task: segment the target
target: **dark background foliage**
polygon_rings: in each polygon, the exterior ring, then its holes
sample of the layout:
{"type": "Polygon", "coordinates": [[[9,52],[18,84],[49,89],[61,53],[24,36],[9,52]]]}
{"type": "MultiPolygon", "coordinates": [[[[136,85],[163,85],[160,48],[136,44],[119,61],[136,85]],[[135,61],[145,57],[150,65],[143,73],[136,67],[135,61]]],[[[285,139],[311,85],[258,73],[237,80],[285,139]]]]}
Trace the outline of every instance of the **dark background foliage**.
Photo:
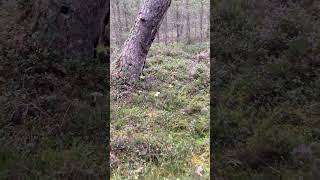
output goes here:
{"type": "Polygon", "coordinates": [[[11,0],[9,1],[1,1],[0,6],[0,143],[0,179],[57,179],[102,178],[108,175],[109,165],[106,146],[108,137],[107,125],[108,99],[108,73],[109,66],[106,58],[108,51],[107,32],[102,28],[106,28],[109,6],[106,0],[96,1],[65,1],[59,0],[55,1],[47,0],[11,0]],[[98,52],[97,46],[104,46],[103,52],[98,52]]]}
{"type": "Polygon", "coordinates": [[[319,99],[320,95],[320,80],[319,76],[320,68],[320,25],[319,16],[320,5],[318,1],[307,0],[301,1],[234,0],[228,1],[212,0],[211,5],[211,54],[216,60],[212,68],[214,79],[212,83],[212,94],[215,98],[212,109],[213,115],[211,129],[215,158],[213,170],[218,177],[224,176],[231,177],[244,177],[281,178],[290,179],[301,176],[306,177],[318,177],[314,171],[320,171],[316,163],[320,157],[310,156],[319,153],[320,109],[319,99]]]}
{"type": "Polygon", "coordinates": [[[85,177],[90,178],[105,177],[108,169],[108,162],[106,158],[106,111],[109,99],[101,94],[107,94],[106,90],[107,64],[94,59],[64,59],[52,50],[44,49],[31,49],[22,53],[14,50],[4,48],[1,52],[0,64],[1,78],[0,105],[0,126],[1,142],[0,153],[0,176],[6,179],[27,178],[68,178],[85,177]]]}

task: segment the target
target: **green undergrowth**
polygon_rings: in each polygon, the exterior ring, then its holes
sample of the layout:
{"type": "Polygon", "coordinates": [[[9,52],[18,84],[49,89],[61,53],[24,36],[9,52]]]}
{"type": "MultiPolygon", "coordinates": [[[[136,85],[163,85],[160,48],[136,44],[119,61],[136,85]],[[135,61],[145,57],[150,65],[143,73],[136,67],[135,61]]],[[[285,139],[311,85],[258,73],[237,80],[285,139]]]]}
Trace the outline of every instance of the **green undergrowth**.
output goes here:
{"type": "Polygon", "coordinates": [[[211,54],[217,59],[213,70],[215,74],[215,80],[211,83],[215,98],[212,109],[214,116],[211,127],[213,146],[215,167],[213,169],[216,176],[231,179],[319,179],[320,165],[319,147],[320,139],[320,101],[319,97],[320,67],[319,58],[320,52],[319,13],[319,1],[277,1],[233,0],[227,3],[224,1],[216,0],[211,8],[215,15],[211,20],[211,54]]]}
{"type": "Polygon", "coordinates": [[[107,101],[105,89],[106,81],[105,77],[107,66],[93,59],[64,59],[56,55],[53,51],[45,50],[33,50],[20,53],[11,49],[2,49],[0,60],[0,76],[1,80],[0,95],[0,145],[0,179],[92,179],[106,177],[108,164],[106,157],[106,115],[107,101]]]}
{"type": "Polygon", "coordinates": [[[112,103],[111,124],[111,146],[112,150],[111,155],[112,171],[113,179],[209,179],[209,64],[208,59],[197,60],[196,55],[201,52],[208,51],[208,44],[203,43],[195,45],[173,44],[168,45],[160,44],[154,44],[151,49],[147,59],[144,71],[144,77],[135,86],[134,90],[125,101],[112,103]],[[189,70],[196,66],[196,75],[191,75],[189,70]],[[197,168],[201,169],[197,175],[196,171],[197,168]]]}

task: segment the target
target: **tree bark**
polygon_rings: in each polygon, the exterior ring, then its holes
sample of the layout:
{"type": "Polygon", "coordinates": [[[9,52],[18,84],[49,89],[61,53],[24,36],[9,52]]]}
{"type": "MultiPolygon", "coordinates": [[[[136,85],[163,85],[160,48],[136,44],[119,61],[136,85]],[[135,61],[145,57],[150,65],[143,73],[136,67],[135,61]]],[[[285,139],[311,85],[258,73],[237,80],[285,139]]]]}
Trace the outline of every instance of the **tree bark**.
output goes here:
{"type": "Polygon", "coordinates": [[[106,15],[109,11],[108,0],[83,0],[71,1],[67,3],[61,0],[52,1],[50,0],[21,0],[19,1],[12,1],[12,3],[16,3],[15,16],[16,21],[11,23],[13,27],[7,34],[8,40],[6,42],[6,47],[23,51],[32,48],[47,48],[57,50],[62,57],[69,58],[91,58],[95,56],[95,49],[100,41],[103,39],[106,15]]]}
{"type": "Polygon", "coordinates": [[[130,84],[135,81],[139,80],[141,74],[143,69],[147,54],[151,45],[155,38],[156,34],[159,29],[162,20],[165,14],[171,3],[171,0],[146,0],[143,5],[136,20],[135,24],[129,36],[124,45],[120,55],[116,62],[115,67],[112,73],[113,78],[114,78],[123,84],[130,84]]]}

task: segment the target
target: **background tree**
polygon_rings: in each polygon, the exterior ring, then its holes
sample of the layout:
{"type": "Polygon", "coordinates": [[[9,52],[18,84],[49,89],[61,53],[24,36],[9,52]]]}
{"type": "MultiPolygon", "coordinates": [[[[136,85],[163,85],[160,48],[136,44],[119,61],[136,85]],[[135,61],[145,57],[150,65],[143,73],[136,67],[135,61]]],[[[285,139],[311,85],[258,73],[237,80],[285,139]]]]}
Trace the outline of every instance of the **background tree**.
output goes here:
{"type": "Polygon", "coordinates": [[[166,45],[168,42],[168,17],[167,13],[166,13],[164,21],[164,39],[166,45]]]}
{"type": "Polygon", "coordinates": [[[200,0],[201,7],[200,8],[200,39],[201,43],[203,39],[203,13],[204,9],[203,4],[204,6],[203,0],[200,0]]]}
{"type": "Polygon", "coordinates": [[[190,38],[191,34],[190,19],[189,3],[189,0],[185,0],[186,6],[186,37],[188,45],[190,42],[191,44],[191,36],[190,38]]]}
{"type": "Polygon", "coordinates": [[[127,5],[125,1],[123,1],[124,16],[125,22],[126,31],[129,31],[128,16],[128,12],[129,14],[128,10],[127,5]]]}
{"type": "MultiPolygon", "coordinates": [[[[180,43],[187,42],[189,38],[190,44],[200,42],[202,35],[202,39],[208,39],[209,35],[209,0],[188,0],[188,6],[186,6],[186,0],[173,0],[172,3],[173,8],[169,8],[167,12],[159,29],[159,35],[156,36],[156,43],[167,43],[178,42],[180,43]],[[190,28],[190,35],[187,34],[189,30],[190,28]]],[[[124,16],[120,16],[121,22],[116,18],[111,18],[111,43],[113,46],[112,48],[118,49],[124,43],[125,37],[128,37],[130,29],[134,26],[135,22],[134,19],[138,14],[140,6],[141,1],[119,0],[112,0],[111,4],[112,11],[117,11],[115,4],[118,2],[120,3],[119,10],[122,15],[124,16]],[[128,22],[129,30],[124,29],[120,31],[118,26],[126,27],[125,13],[130,17],[128,22]],[[122,39],[120,40],[119,35],[121,33],[122,39]]],[[[116,17],[118,16],[116,12],[114,12],[116,17]]]]}
{"type": "Polygon", "coordinates": [[[181,32],[180,27],[180,18],[179,7],[179,3],[176,3],[176,42],[179,42],[180,36],[180,30],[181,32]]]}
{"type": "Polygon", "coordinates": [[[122,42],[122,33],[121,35],[122,30],[122,26],[123,26],[122,22],[120,9],[120,5],[119,1],[115,1],[115,5],[116,11],[115,10],[116,14],[116,18],[118,23],[117,26],[118,24],[118,31],[121,33],[117,34],[120,36],[117,37],[120,43],[122,42]]]}

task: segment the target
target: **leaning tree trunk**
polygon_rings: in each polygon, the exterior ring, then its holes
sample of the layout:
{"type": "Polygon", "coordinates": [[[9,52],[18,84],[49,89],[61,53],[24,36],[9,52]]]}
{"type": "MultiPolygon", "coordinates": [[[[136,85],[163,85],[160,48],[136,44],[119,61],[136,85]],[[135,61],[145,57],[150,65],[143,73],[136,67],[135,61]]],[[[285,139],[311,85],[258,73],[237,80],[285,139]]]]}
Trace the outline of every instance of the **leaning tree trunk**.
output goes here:
{"type": "Polygon", "coordinates": [[[165,14],[171,3],[171,0],[146,0],[143,5],[136,20],[134,27],[131,32],[123,47],[120,55],[116,62],[116,64],[112,74],[113,78],[114,78],[120,82],[127,84],[130,84],[135,81],[139,79],[143,69],[147,54],[152,43],[159,29],[162,20],[165,14]]]}

